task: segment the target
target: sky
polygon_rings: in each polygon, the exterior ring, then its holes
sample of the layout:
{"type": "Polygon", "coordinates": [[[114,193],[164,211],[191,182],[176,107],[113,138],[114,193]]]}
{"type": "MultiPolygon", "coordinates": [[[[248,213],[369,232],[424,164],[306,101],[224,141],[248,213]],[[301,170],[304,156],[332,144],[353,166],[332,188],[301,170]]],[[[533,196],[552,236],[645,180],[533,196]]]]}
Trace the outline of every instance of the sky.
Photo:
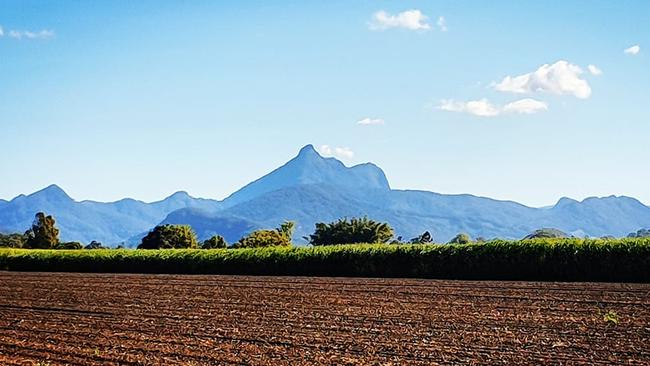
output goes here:
{"type": "Polygon", "coordinates": [[[375,1],[60,1],[2,0],[0,8],[0,199],[10,199],[56,183],[76,200],[110,201],[128,197],[154,202],[182,189],[194,196],[220,199],[286,162],[305,144],[313,144],[323,155],[336,156],[348,166],[369,161],[383,168],[393,188],[428,190],[441,193],[467,193],[539,206],[552,205],[563,196],[579,199],[591,196],[628,195],[650,205],[650,117],[650,2],[646,1],[375,1]]]}

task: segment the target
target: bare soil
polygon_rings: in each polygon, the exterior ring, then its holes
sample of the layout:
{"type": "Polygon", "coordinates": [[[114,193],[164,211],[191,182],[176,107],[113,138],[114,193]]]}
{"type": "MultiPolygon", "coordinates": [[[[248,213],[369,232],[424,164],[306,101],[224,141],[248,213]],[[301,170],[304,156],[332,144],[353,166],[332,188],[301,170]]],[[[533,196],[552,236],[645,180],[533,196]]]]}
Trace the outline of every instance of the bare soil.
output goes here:
{"type": "Polygon", "coordinates": [[[332,365],[529,364],[650,364],[650,284],[634,284],[448,281],[426,280],[338,278],[37,273],[0,272],[0,365],[308,365],[319,364],[332,365]],[[607,312],[616,313],[618,325],[603,318],[607,312]]]}

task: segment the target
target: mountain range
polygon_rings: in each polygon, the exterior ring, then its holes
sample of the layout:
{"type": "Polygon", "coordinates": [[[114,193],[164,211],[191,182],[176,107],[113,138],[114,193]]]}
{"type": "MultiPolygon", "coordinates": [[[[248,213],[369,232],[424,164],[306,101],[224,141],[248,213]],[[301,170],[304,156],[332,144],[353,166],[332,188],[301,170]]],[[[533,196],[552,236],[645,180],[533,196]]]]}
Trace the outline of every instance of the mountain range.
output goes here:
{"type": "Polygon", "coordinates": [[[445,242],[459,232],[465,232],[475,237],[519,239],[538,228],[553,227],[577,236],[624,236],[641,228],[650,227],[650,208],[633,198],[623,196],[593,197],[580,201],[562,197],[554,206],[541,208],[529,207],[515,202],[498,200],[466,194],[448,195],[424,191],[392,189],[383,171],[374,164],[368,163],[347,167],[337,159],[322,157],[310,144],[300,150],[298,155],[279,168],[241,188],[223,200],[196,198],[185,192],[178,192],[160,201],[148,203],[128,198],[113,202],[75,201],[55,184],[29,195],[20,195],[10,201],[0,200],[0,232],[24,232],[30,225],[36,212],[43,211],[54,216],[60,229],[61,240],[87,243],[94,239],[111,246],[122,242],[134,247],[153,226],[163,223],[190,224],[202,240],[216,234],[222,234],[228,242],[233,242],[254,229],[277,227],[284,220],[296,221],[295,243],[305,243],[302,237],[312,232],[316,222],[328,222],[344,217],[368,216],[373,219],[388,222],[404,240],[431,231],[436,241],[445,242]]]}

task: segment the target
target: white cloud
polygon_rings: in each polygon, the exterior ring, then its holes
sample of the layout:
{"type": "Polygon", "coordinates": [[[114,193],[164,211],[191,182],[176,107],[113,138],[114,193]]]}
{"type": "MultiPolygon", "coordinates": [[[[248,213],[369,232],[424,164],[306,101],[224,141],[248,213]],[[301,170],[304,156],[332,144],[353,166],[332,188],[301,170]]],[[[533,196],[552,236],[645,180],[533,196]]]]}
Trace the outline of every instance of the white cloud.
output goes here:
{"type": "Polygon", "coordinates": [[[392,15],[384,11],[379,11],[374,14],[372,20],[369,24],[369,28],[372,30],[384,30],[392,28],[403,28],[411,30],[427,30],[431,28],[427,21],[428,17],[423,14],[420,10],[412,9],[399,13],[396,15],[392,15]]]}
{"type": "Polygon", "coordinates": [[[447,32],[448,30],[447,23],[446,25],[446,20],[444,16],[439,16],[439,17],[436,24],[437,24],[438,28],[443,32],[447,32]]]}
{"type": "Polygon", "coordinates": [[[357,124],[360,125],[381,125],[385,124],[385,121],[383,119],[377,118],[371,118],[367,117],[357,121],[357,124]]]}
{"type": "Polygon", "coordinates": [[[592,75],[596,75],[597,76],[602,75],[602,70],[596,66],[592,64],[589,64],[587,68],[592,75]]]}
{"type": "Polygon", "coordinates": [[[626,54],[632,55],[636,55],[639,53],[641,49],[639,45],[635,45],[625,49],[623,52],[626,54]]]}
{"type": "Polygon", "coordinates": [[[10,30],[8,34],[10,38],[21,39],[46,39],[50,38],[54,36],[54,32],[50,30],[42,30],[37,32],[27,31],[10,30]]]}
{"type": "Polygon", "coordinates": [[[548,106],[547,103],[530,98],[525,98],[506,104],[502,109],[503,113],[531,114],[539,112],[548,110],[548,106]]]}
{"type": "Polygon", "coordinates": [[[476,116],[487,117],[497,116],[500,112],[499,109],[485,99],[465,102],[450,100],[442,100],[438,108],[445,111],[456,112],[463,112],[471,114],[476,116]]]}
{"type": "Polygon", "coordinates": [[[494,105],[484,98],[480,100],[468,101],[442,100],[438,108],[445,111],[466,113],[481,117],[494,117],[503,114],[532,114],[548,110],[548,105],[544,102],[529,98],[522,99],[509,103],[502,107],[494,105]]]}
{"type": "Polygon", "coordinates": [[[522,94],[526,93],[545,92],[560,95],[570,94],[578,98],[585,99],[590,97],[591,93],[591,88],[586,80],[579,78],[583,72],[580,67],[563,60],[560,60],[551,65],[545,64],[539,67],[536,71],[518,76],[506,76],[500,83],[493,83],[494,87],[497,91],[522,94]]]}
{"type": "Polygon", "coordinates": [[[327,156],[332,156],[341,159],[352,159],[354,156],[354,152],[350,148],[346,147],[332,147],[328,145],[320,145],[319,151],[322,155],[327,156]]]}
{"type": "Polygon", "coordinates": [[[0,37],[4,36],[4,31],[1,25],[0,27],[0,37]]]}

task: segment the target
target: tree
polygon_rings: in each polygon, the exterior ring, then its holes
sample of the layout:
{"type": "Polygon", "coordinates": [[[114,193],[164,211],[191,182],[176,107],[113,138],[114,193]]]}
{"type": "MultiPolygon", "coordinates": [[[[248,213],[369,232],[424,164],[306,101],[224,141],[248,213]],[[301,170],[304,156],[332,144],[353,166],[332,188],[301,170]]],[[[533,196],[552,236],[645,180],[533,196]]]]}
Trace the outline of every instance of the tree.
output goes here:
{"type": "Polygon", "coordinates": [[[223,248],[227,248],[228,244],[227,243],[223,237],[219,235],[215,235],[210,238],[204,241],[201,246],[202,249],[212,249],[223,248]]]}
{"type": "Polygon", "coordinates": [[[274,230],[257,230],[242,238],[231,247],[236,248],[256,248],[261,247],[284,246],[291,246],[293,233],[295,228],[295,223],[290,221],[286,221],[280,225],[280,227],[274,230]]]}
{"type": "Polygon", "coordinates": [[[23,234],[14,233],[12,234],[0,234],[0,247],[11,248],[21,248],[25,246],[26,240],[26,236],[23,234]]]}
{"type": "Polygon", "coordinates": [[[141,243],[138,247],[138,249],[169,249],[192,248],[197,248],[198,242],[196,235],[189,225],[176,225],[166,224],[157,226],[152,230],[143,238],[141,243]]]}
{"type": "Polygon", "coordinates": [[[467,234],[465,233],[461,233],[457,235],[447,244],[467,244],[471,243],[471,237],[467,234]]]}
{"type": "Polygon", "coordinates": [[[315,246],[343,244],[366,243],[370,243],[374,244],[390,242],[394,235],[393,229],[386,223],[380,223],[364,217],[362,218],[342,219],[329,223],[317,223],[315,232],[309,236],[309,243],[315,246]]]}
{"type": "Polygon", "coordinates": [[[425,231],[424,233],[410,240],[411,245],[412,244],[420,244],[429,243],[433,242],[433,238],[429,231],[425,231]]]}
{"type": "Polygon", "coordinates": [[[641,229],[637,231],[638,232],[628,234],[627,238],[645,238],[650,237],[650,229],[641,229]]]}
{"type": "Polygon", "coordinates": [[[567,234],[557,229],[551,228],[543,228],[534,231],[534,232],[524,237],[523,240],[531,239],[544,238],[567,238],[568,236],[567,234]]]}
{"type": "Polygon", "coordinates": [[[25,247],[35,249],[49,249],[59,243],[59,231],[55,225],[55,219],[51,216],[47,216],[42,212],[40,212],[35,215],[35,219],[31,228],[25,233],[26,239],[25,247]]]}
{"type": "Polygon", "coordinates": [[[84,247],[84,249],[108,249],[102,245],[103,244],[94,240],[93,241],[84,247]]]}
{"type": "Polygon", "coordinates": [[[295,222],[291,221],[284,221],[277,230],[282,234],[290,241],[291,241],[295,230],[295,222]]]}
{"type": "Polygon", "coordinates": [[[69,250],[73,250],[82,249],[83,247],[82,243],[76,242],[60,242],[55,245],[52,249],[63,250],[61,249],[69,250]]]}

